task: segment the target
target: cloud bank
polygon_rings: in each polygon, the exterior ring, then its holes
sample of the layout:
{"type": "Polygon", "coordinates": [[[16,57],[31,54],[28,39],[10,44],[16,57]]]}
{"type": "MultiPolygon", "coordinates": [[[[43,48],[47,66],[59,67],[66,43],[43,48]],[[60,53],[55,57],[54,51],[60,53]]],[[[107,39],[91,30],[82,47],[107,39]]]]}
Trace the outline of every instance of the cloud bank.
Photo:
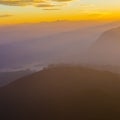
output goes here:
{"type": "Polygon", "coordinates": [[[31,5],[37,7],[46,8],[46,9],[51,7],[51,9],[57,9],[55,10],[59,9],[55,7],[59,7],[64,5],[64,2],[69,2],[74,0],[0,0],[0,4],[2,5],[15,6],[26,6],[31,5]]]}

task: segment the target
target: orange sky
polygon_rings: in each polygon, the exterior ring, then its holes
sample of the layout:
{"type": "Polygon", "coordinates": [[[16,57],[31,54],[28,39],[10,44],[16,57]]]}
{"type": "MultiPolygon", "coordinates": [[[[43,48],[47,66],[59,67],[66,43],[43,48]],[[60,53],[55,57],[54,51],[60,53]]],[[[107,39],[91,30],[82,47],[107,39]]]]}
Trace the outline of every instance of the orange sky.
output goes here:
{"type": "Polygon", "coordinates": [[[26,0],[0,0],[0,24],[10,24],[23,23],[27,23],[46,22],[61,20],[102,20],[119,20],[120,18],[119,13],[120,15],[120,0],[112,1],[114,0],[28,0],[30,1],[26,0]]]}

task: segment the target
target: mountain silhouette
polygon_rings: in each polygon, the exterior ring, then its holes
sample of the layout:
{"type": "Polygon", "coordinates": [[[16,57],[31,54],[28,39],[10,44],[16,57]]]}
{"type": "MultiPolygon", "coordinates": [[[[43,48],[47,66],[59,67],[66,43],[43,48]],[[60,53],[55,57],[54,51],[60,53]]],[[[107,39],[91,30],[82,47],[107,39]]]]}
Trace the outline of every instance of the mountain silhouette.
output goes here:
{"type": "Polygon", "coordinates": [[[75,66],[62,65],[56,66],[46,68],[41,71],[15,81],[4,87],[0,88],[0,116],[1,120],[115,120],[120,119],[120,79],[119,75],[115,74],[105,71],[100,71],[87,68],[79,67],[81,66],[75,66]]]}
{"type": "Polygon", "coordinates": [[[103,33],[101,36],[94,44],[91,48],[89,52],[89,57],[90,55],[89,59],[92,60],[93,63],[98,63],[112,65],[120,65],[119,60],[120,62],[120,51],[119,53],[120,49],[120,27],[118,28],[114,28],[103,33]]]}

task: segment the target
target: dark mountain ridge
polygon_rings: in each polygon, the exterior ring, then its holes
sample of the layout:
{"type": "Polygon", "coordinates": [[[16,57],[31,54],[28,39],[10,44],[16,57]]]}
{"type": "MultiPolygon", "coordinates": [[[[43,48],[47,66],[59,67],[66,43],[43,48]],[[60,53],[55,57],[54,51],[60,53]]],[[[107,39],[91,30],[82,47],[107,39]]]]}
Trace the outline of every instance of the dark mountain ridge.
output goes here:
{"type": "Polygon", "coordinates": [[[81,120],[115,120],[120,119],[120,114],[119,116],[120,110],[120,77],[119,75],[108,72],[95,70],[78,66],[67,66],[56,66],[47,68],[42,71],[35,73],[31,75],[18,80],[0,89],[0,104],[1,116],[1,120],[76,120],[74,119],[81,120]]]}

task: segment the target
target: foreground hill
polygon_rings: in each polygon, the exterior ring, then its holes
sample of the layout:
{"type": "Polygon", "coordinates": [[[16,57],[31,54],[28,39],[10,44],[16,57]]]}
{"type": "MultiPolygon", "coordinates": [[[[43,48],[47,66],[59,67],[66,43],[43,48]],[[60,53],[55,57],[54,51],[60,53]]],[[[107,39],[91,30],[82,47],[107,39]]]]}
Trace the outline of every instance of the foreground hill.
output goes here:
{"type": "Polygon", "coordinates": [[[56,67],[51,67],[43,70],[27,77],[25,77],[14,82],[0,89],[0,114],[1,120],[116,120],[120,119],[120,80],[119,75],[108,72],[94,70],[77,66],[60,66],[56,67]]]}
{"type": "Polygon", "coordinates": [[[120,67],[120,52],[119,54],[120,50],[120,27],[116,28],[114,28],[103,33],[101,36],[95,43],[92,47],[90,51],[90,55],[89,55],[93,63],[99,63],[111,65],[119,65],[120,67]]]}

